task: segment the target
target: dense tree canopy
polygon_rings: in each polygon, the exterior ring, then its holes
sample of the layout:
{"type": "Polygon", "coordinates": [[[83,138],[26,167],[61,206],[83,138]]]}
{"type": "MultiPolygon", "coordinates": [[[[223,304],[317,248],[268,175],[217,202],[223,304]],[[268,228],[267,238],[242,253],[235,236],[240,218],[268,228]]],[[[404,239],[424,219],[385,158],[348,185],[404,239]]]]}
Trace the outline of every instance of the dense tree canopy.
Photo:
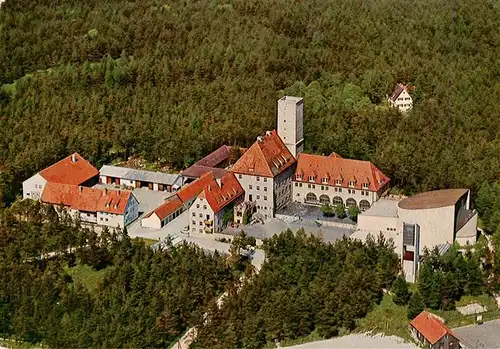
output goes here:
{"type": "Polygon", "coordinates": [[[332,244],[326,244],[316,237],[308,236],[301,231],[295,234],[289,230],[265,241],[263,247],[266,252],[266,259],[259,274],[247,280],[239,292],[229,293],[220,310],[214,306],[208,312],[206,321],[201,324],[195,348],[261,348],[267,343],[276,340],[292,339],[308,335],[315,330],[327,337],[337,335],[339,331],[351,330],[356,327],[356,320],[365,316],[382,297],[382,289],[390,287],[399,270],[399,260],[393,249],[393,244],[380,238],[376,241],[370,237],[365,244],[357,240],[344,239],[332,244]]]}
{"type": "Polygon", "coordinates": [[[6,0],[0,13],[0,102],[0,196],[11,202],[23,179],[72,151],[78,151],[98,165],[119,157],[138,155],[179,169],[222,144],[248,145],[261,133],[275,125],[275,100],[283,90],[305,96],[305,128],[306,150],[321,153],[337,152],[344,156],[372,160],[399,185],[408,191],[457,186],[477,188],[483,181],[492,179],[498,173],[500,142],[500,106],[494,97],[499,94],[500,7],[495,2],[458,0],[453,11],[450,1],[418,1],[409,6],[402,0],[350,2],[341,0],[291,2],[283,0],[208,1],[112,0],[107,1],[45,0],[6,0]],[[410,83],[416,106],[406,117],[384,106],[385,97],[397,82],[410,83]]]}
{"type": "Polygon", "coordinates": [[[207,256],[202,249],[186,245],[171,247],[165,251],[153,252],[151,248],[136,240],[130,240],[126,233],[103,231],[99,236],[94,232],[82,228],[68,218],[59,218],[52,208],[45,208],[36,203],[23,201],[2,212],[0,219],[0,337],[35,343],[42,343],[54,348],[124,347],[137,348],[154,347],[167,347],[190,326],[199,322],[205,308],[213,298],[222,292],[227,281],[233,279],[224,257],[217,254],[207,256]],[[89,265],[104,272],[103,278],[94,288],[90,288],[71,277],[70,271],[75,266],[89,265]]]}

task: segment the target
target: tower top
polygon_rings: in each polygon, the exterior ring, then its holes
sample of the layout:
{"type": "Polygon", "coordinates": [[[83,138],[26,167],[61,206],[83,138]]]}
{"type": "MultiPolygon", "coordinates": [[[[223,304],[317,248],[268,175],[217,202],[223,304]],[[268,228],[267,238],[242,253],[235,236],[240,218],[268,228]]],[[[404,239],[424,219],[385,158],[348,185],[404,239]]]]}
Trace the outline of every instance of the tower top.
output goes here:
{"type": "Polygon", "coordinates": [[[277,102],[278,106],[277,119],[277,128],[278,134],[293,156],[296,157],[303,151],[303,98],[292,96],[282,96],[277,102]]]}

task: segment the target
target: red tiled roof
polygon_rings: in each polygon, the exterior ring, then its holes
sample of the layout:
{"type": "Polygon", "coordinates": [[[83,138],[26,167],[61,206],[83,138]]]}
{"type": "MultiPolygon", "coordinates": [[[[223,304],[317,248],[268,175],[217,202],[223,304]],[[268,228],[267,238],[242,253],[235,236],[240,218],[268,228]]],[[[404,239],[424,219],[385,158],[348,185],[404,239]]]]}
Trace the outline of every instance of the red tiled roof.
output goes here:
{"type": "MultiPolygon", "coordinates": [[[[175,195],[171,197],[167,201],[160,206],[154,211],[153,212],[162,220],[168,216],[172,213],[176,211],[183,206],[183,202],[181,201],[177,195],[175,195]]],[[[144,218],[146,218],[150,216],[149,214],[148,216],[144,218]]]]}
{"type": "Polygon", "coordinates": [[[102,190],[103,194],[100,198],[97,204],[97,212],[105,212],[117,214],[124,214],[130,196],[134,195],[131,192],[118,190],[109,190],[104,189],[106,190],[102,190]]]}
{"type": "Polygon", "coordinates": [[[40,175],[49,182],[53,182],[76,185],[82,184],[93,177],[98,175],[99,171],[86,160],[77,153],[75,153],[67,157],[39,172],[40,175]],[[73,163],[72,159],[74,155],[75,160],[73,163]]]}
{"type": "Polygon", "coordinates": [[[233,172],[266,177],[274,177],[295,163],[295,159],[276,132],[274,129],[272,132],[268,132],[265,136],[259,137],[257,141],[251,146],[233,166],[230,170],[233,172]]]}
{"type": "Polygon", "coordinates": [[[405,85],[398,83],[395,88],[395,89],[390,97],[390,101],[391,100],[394,102],[404,90],[407,90],[405,85]]]}
{"type": "Polygon", "coordinates": [[[199,178],[183,187],[177,192],[176,197],[179,201],[170,202],[172,201],[170,200],[167,201],[160,206],[154,210],[154,213],[162,220],[174,212],[185,203],[197,197],[209,183],[214,180],[213,174],[210,172],[204,174],[199,178]],[[178,206],[180,201],[180,203],[182,205],[178,206]]]}
{"type": "Polygon", "coordinates": [[[301,153],[298,158],[296,172],[294,178],[297,181],[309,182],[309,176],[315,176],[313,183],[322,184],[335,185],[335,180],[341,180],[341,186],[345,187],[349,187],[349,180],[354,180],[355,182],[352,188],[363,189],[363,184],[368,184],[367,190],[377,191],[391,180],[369,161],[346,159],[339,157],[317,155],[301,153]],[[297,174],[302,175],[302,180],[297,179],[297,174]],[[323,182],[323,178],[327,178],[327,183],[323,182]]]}
{"type": "Polygon", "coordinates": [[[416,329],[420,333],[433,345],[445,335],[448,334],[456,338],[455,334],[440,320],[436,316],[424,310],[416,317],[409,324],[416,329]]]}
{"type": "Polygon", "coordinates": [[[48,182],[43,191],[41,199],[42,202],[57,205],[63,205],[75,210],[91,212],[105,212],[117,214],[123,214],[132,192],[113,190],[109,190],[85,187],[81,186],[51,182],[48,182]]]}
{"type": "Polygon", "coordinates": [[[230,155],[231,147],[226,145],[223,145],[208,155],[196,162],[197,165],[212,167],[215,167],[221,163],[228,159],[229,155],[230,155]]]}
{"type": "Polygon", "coordinates": [[[227,173],[221,180],[221,184],[220,186],[214,178],[207,186],[206,184],[203,191],[200,195],[200,197],[205,198],[215,214],[216,213],[237,198],[244,194],[244,191],[240,184],[237,180],[233,173],[227,173]]]}
{"type": "MultiPolygon", "coordinates": [[[[216,167],[230,158],[232,146],[223,145],[214,151],[198,161],[194,164],[182,172],[183,177],[197,178],[201,177],[205,173],[212,171],[216,178],[221,178],[228,172],[221,168],[216,167]]],[[[246,150],[246,148],[239,148],[240,155],[246,151],[246,150]]]]}
{"type": "Polygon", "coordinates": [[[209,184],[214,179],[213,174],[210,172],[206,173],[196,180],[181,188],[177,193],[180,199],[184,202],[190,201],[199,195],[208,183],[209,184]]]}
{"type": "Polygon", "coordinates": [[[227,172],[225,169],[205,166],[197,165],[199,164],[195,164],[193,165],[182,172],[182,176],[192,178],[198,178],[205,174],[205,173],[212,172],[216,178],[222,178],[227,172]]]}

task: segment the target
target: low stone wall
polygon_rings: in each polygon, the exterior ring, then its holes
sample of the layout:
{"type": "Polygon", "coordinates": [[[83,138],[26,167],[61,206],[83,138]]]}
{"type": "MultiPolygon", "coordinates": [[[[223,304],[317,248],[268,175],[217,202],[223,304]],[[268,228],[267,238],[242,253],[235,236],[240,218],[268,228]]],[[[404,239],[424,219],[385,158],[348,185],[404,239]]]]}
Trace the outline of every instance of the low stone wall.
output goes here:
{"type": "MultiPolygon", "coordinates": [[[[344,223],[342,222],[338,222],[323,220],[314,219],[314,221],[324,226],[331,227],[343,228],[348,229],[354,229],[358,226],[355,224],[344,223]]],[[[287,215],[279,214],[275,214],[275,218],[279,219],[287,223],[291,223],[296,222],[302,220],[302,218],[300,217],[287,215]]]]}

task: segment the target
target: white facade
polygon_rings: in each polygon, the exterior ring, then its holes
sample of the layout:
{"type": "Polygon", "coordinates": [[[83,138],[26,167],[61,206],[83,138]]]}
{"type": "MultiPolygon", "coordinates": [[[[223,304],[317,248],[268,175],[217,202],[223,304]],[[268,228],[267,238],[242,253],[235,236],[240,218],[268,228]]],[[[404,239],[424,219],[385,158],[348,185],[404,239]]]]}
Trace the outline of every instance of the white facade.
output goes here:
{"type": "Polygon", "coordinates": [[[278,134],[292,155],[296,158],[303,150],[303,145],[304,141],[303,136],[303,99],[298,97],[284,96],[278,100],[277,129],[278,134]]]}
{"type": "Polygon", "coordinates": [[[97,212],[97,221],[99,225],[113,227],[118,228],[122,228],[125,226],[124,221],[124,216],[122,215],[104,212],[97,212]]]}
{"type": "Polygon", "coordinates": [[[265,218],[272,218],[274,211],[274,192],[275,184],[273,178],[249,175],[245,174],[234,174],[245,192],[245,201],[254,202],[256,206],[256,213],[260,213],[265,218]]]}
{"type": "Polygon", "coordinates": [[[298,202],[318,205],[327,204],[335,205],[341,201],[343,205],[347,206],[348,199],[351,203],[353,199],[358,207],[360,203],[363,210],[368,206],[370,206],[379,199],[379,193],[372,191],[328,185],[326,184],[320,185],[316,183],[311,183],[293,180],[292,191],[293,201],[298,202]],[[310,200],[315,197],[317,201],[310,200]]]}
{"type": "Polygon", "coordinates": [[[411,109],[413,105],[412,97],[410,95],[405,88],[399,95],[394,101],[390,99],[389,100],[389,101],[393,106],[398,108],[401,112],[405,112],[411,109]]]}
{"type": "Polygon", "coordinates": [[[39,173],[38,173],[23,182],[23,199],[27,199],[27,198],[35,200],[40,200],[41,196],[47,182],[39,173]]]}
{"type": "Polygon", "coordinates": [[[97,224],[105,226],[113,227],[118,228],[123,228],[138,218],[139,212],[139,204],[136,198],[131,194],[129,198],[123,214],[118,214],[106,212],[97,212],[97,224]]]}
{"type": "Polygon", "coordinates": [[[399,220],[399,224],[402,228],[403,223],[414,224],[418,224],[420,227],[420,254],[423,254],[425,246],[426,248],[431,249],[440,244],[452,244],[454,240],[455,207],[454,206],[426,209],[412,209],[410,210],[399,208],[398,212],[399,220]]]}
{"type": "Polygon", "coordinates": [[[162,227],[162,223],[159,217],[153,212],[149,217],[143,218],[141,220],[141,226],[143,227],[155,229],[161,229],[162,227]]]}
{"type": "Polygon", "coordinates": [[[206,199],[198,197],[190,207],[189,210],[189,225],[192,232],[202,233],[206,232],[210,233],[213,232],[219,232],[221,228],[222,224],[221,215],[216,215],[208,203],[206,199]]]}
{"type": "Polygon", "coordinates": [[[358,216],[358,231],[369,232],[375,235],[382,234],[402,239],[403,228],[404,224],[414,224],[419,226],[419,255],[423,254],[425,248],[430,249],[443,244],[453,244],[456,240],[460,245],[475,244],[477,236],[477,212],[470,210],[470,192],[455,194],[451,190],[422,193],[402,201],[383,199],[374,204],[372,208],[358,216]],[[457,196],[456,200],[452,198],[446,202],[442,200],[449,193],[457,196]],[[427,200],[420,203],[415,200],[427,194],[427,200]],[[432,194],[441,196],[433,200],[432,194]]]}

